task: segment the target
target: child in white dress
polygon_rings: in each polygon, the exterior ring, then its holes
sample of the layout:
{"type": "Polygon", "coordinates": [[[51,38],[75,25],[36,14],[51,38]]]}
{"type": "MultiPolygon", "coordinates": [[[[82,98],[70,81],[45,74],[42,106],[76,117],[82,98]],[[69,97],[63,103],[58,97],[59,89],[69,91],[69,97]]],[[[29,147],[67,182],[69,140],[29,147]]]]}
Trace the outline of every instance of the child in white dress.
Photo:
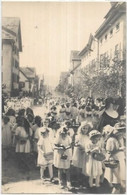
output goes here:
{"type": "Polygon", "coordinates": [[[100,152],[101,148],[99,146],[99,141],[101,137],[101,136],[100,132],[96,130],[92,130],[89,134],[89,141],[86,147],[86,152],[87,152],[89,156],[88,157],[88,161],[86,163],[86,173],[89,177],[89,186],[92,187],[93,187],[93,179],[95,179],[95,183],[96,187],[100,187],[100,176],[101,176],[103,172],[102,171],[102,162],[95,159],[94,160],[93,154],[96,152],[100,152]]]}
{"type": "Polygon", "coordinates": [[[50,177],[50,181],[53,182],[53,166],[52,168],[53,162],[53,145],[52,138],[50,137],[48,129],[44,127],[42,127],[41,129],[40,127],[40,132],[41,136],[37,144],[38,146],[38,156],[37,163],[39,167],[40,165],[40,177],[43,183],[44,181],[44,172],[47,166],[48,168],[50,177]]]}
{"type": "Polygon", "coordinates": [[[59,112],[59,121],[62,122],[65,120],[65,108],[64,104],[62,104],[60,109],[59,112]]]}
{"type": "Polygon", "coordinates": [[[107,151],[106,159],[109,160],[118,160],[119,163],[117,167],[116,168],[112,168],[106,167],[105,172],[105,177],[113,188],[112,193],[120,193],[120,187],[125,190],[126,184],[125,180],[126,176],[125,169],[126,171],[125,160],[125,151],[124,153],[125,148],[124,143],[123,145],[122,141],[125,131],[125,126],[123,129],[118,125],[120,124],[116,124],[114,127],[114,131],[113,129],[111,133],[110,132],[110,136],[107,140],[106,145],[106,153],[107,151]]]}
{"type": "Polygon", "coordinates": [[[67,133],[67,129],[63,126],[59,132],[59,133],[56,138],[55,140],[54,153],[54,165],[57,169],[58,167],[58,173],[59,183],[61,188],[64,188],[62,173],[65,172],[66,174],[67,188],[70,189],[71,189],[70,174],[70,165],[72,157],[72,156],[71,139],[69,135],[67,133]]]}
{"type": "Polygon", "coordinates": [[[87,144],[89,140],[89,136],[88,135],[92,128],[92,123],[85,121],[81,123],[81,125],[78,130],[77,134],[75,138],[75,144],[72,160],[73,167],[74,165],[76,168],[77,175],[79,182],[80,184],[81,182],[81,174],[82,172],[85,176],[86,174],[86,167],[87,155],[85,151],[86,145],[87,144]]]}

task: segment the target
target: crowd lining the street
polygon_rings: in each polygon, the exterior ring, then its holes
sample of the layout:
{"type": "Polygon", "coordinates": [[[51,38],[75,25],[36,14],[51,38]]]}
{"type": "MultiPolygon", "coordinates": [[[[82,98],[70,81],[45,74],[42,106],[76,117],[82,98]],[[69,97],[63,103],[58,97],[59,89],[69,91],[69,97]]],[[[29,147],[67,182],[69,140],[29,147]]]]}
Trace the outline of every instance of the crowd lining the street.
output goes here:
{"type": "Polygon", "coordinates": [[[10,149],[13,148],[17,156],[17,160],[20,168],[30,171],[29,160],[29,155],[33,154],[33,162],[40,167],[40,178],[44,184],[45,180],[45,169],[48,167],[50,182],[55,182],[54,175],[54,166],[58,171],[58,179],[60,187],[64,189],[63,172],[66,176],[66,185],[69,191],[74,187],[71,184],[70,170],[71,166],[75,167],[75,170],[80,187],[82,188],[81,174],[82,175],[89,178],[89,188],[95,187],[99,188],[105,177],[109,183],[109,185],[112,189],[112,193],[125,193],[126,183],[125,172],[126,154],[125,150],[126,146],[126,117],[125,108],[121,98],[114,98],[110,97],[106,99],[100,98],[96,100],[90,97],[78,100],[74,98],[70,99],[62,98],[54,98],[46,99],[43,105],[46,109],[45,117],[39,116],[40,115],[35,116],[31,107],[33,104],[31,99],[27,97],[28,98],[14,99],[7,99],[2,119],[2,150],[3,160],[8,160],[10,149]]]}

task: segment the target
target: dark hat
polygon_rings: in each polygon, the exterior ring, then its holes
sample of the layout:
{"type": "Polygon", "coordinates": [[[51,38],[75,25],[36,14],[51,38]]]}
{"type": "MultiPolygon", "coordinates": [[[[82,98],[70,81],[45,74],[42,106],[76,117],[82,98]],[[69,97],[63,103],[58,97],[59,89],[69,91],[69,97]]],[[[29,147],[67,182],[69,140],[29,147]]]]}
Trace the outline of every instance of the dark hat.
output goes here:
{"type": "Polygon", "coordinates": [[[114,98],[113,103],[117,105],[120,105],[121,103],[121,98],[114,98]]]}
{"type": "Polygon", "coordinates": [[[67,130],[68,131],[66,127],[64,126],[63,126],[60,131],[60,134],[67,134],[67,130]]]}
{"type": "Polygon", "coordinates": [[[112,105],[114,101],[112,97],[108,97],[105,101],[105,103],[106,105],[112,103],[112,105]]]}

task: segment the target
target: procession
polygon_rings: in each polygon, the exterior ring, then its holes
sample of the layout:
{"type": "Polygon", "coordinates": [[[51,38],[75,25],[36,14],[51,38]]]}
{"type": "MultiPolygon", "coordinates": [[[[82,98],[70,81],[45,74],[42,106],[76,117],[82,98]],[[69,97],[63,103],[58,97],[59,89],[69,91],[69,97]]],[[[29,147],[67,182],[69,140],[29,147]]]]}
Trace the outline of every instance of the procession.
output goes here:
{"type": "Polygon", "coordinates": [[[1,138],[1,142],[2,182],[1,187],[4,194],[23,193],[27,194],[31,193],[68,194],[126,194],[126,43],[126,2],[114,2],[109,2],[2,2],[2,8],[3,12],[2,19],[2,52],[1,63],[2,71],[1,138]]]}
{"type": "Polygon", "coordinates": [[[126,127],[125,118],[126,120],[125,112],[125,108],[120,105],[120,99],[115,99],[110,97],[105,100],[100,99],[95,102],[92,98],[88,97],[85,101],[84,97],[80,100],[72,99],[51,98],[40,108],[46,107],[46,113],[42,115],[34,115],[32,108],[33,107],[21,108],[25,104],[26,100],[20,101],[20,108],[19,110],[12,108],[14,104],[10,104],[3,116],[2,135],[2,148],[3,160],[7,161],[10,157],[10,153],[14,152],[17,162],[17,166],[19,167],[19,171],[23,170],[29,172],[36,168],[36,166],[40,168],[40,175],[38,175],[43,185],[45,182],[48,174],[44,171],[48,172],[49,181],[52,183],[58,182],[59,188],[66,188],[72,191],[74,187],[78,186],[80,189],[84,187],[92,188],[94,187],[99,188],[103,183],[106,178],[109,183],[109,188],[112,189],[112,193],[120,192],[120,190],[125,190],[125,156],[126,140],[125,131],[126,127]],[[71,172],[72,166],[76,175],[76,181],[73,187],[71,183],[71,172]],[[57,177],[54,178],[54,171],[57,172],[57,177]],[[30,157],[32,158],[32,162],[30,161],[30,157]],[[21,102],[25,102],[22,105],[21,102]],[[31,168],[31,163],[33,167],[31,168]]]}

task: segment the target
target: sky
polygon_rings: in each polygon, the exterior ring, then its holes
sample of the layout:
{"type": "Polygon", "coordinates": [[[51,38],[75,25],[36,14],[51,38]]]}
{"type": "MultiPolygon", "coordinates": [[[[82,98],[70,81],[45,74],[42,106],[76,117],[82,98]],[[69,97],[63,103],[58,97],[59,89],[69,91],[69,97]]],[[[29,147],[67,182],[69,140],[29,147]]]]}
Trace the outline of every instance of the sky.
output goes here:
{"type": "Polygon", "coordinates": [[[83,49],[87,43],[90,33],[94,34],[99,27],[102,23],[106,14],[111,6],[109,2],[2,2],[2,17],[20,17],[21,26],[22,46],[23,50],[20,54],[20,66],[27,66],[36,68],[36,73],[40,75],[44,74],[45,83],[51,86],[56,86],[59,80],[61,72],[68,71],[71,65],[70,62],[70,56],[71,50],[77,50],[79,51],[83,49]]]}

